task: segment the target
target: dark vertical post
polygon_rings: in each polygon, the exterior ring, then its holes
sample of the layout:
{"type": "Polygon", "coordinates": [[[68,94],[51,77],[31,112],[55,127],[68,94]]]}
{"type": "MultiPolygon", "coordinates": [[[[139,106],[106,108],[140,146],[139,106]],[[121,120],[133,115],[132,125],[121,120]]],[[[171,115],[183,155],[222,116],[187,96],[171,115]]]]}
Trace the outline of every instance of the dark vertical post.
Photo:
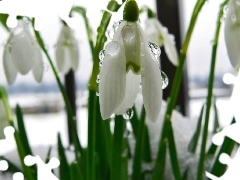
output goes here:
{"type": "MultiPolygon", "coordinates": [[[[76,116],[76,93],[75,78],[74,71],[71,69],[65,76],[65,86],[66,92],[70,102],[74,116],[76,116]]],[[[68,119],[72,117],[66,117],[68,118],[67,124],[68,126],[68,132],[69,144],[72,144],[73,140],[73,137],[71,135],[72,129],[70,121],[70,119],[68,119]]]]}
{"type": "MultiPolygon", "coordinates": [[[[175,37],[176,45],[178,50],[180,49],[181,45],[180,27],[179,6],[179,1],[177,0],[156,0],[158,18],[163,25],[168,28],[169,33],[173,34],[175,37]]],[[[171,87],[172,89],[172,84],[176,69],[176,67],[169,61],[163,47],[161,55],[161,66],[163,71],[165,72],[169,79],[169,84],[167,88],[163,90],[163,99],[166,100],[169,98],[171,87]]],[[[188,115],[188,84],[187,71],[185,67],[184,77],[183,77],[178,97],[177,104],[177,106],[181,109],[179,109],[183,114],[184,115],[188,115]]]]}

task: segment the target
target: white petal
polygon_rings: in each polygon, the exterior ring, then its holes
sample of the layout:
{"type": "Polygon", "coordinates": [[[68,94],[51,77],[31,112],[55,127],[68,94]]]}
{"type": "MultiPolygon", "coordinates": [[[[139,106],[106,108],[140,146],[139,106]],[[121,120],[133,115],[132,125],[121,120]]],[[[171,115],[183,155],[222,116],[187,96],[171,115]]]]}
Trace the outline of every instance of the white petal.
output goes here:
{"type": "Polygon", "coordinates": [[[99,89],[100,97],[99,95],[100,104],[100,108],[101,114],[103,119],[106,119],[110,117],[120,105],[121,104],[123,100],[125,95],[126,79],[126,65],[125,54],[124,50],[123,45],[118,42],[112,41],[114,42],[111,42],[107,45],[105,50],[106,54],[100,71],[100,78],[99,89]]]}
{"type": "Polygon", "coordinates": [[[231,63],[234,68],[240,68],[240,28],[239,24],[240,18],[240,7],[236,5],[230,4],[229,7],[228,14],[227,14],[224,32],[225,32],[225,38],[226,46],[229,58],[231,63]],[[235,16],[236,19],[235,20],[231,19],[235,16]]]}
{"type": "Polygon", "coordinates": [[[11,57],[11,55],[9,51],[9,47],[7,44],[4,49],[3,58],[3,65],[7,81],[9,85],[12,85],[14,82],[16,78],[17,74],[17,72],[14,65],[13,64],[11,57]]]}
{"type": "Polygon", "coordinates": [[[160,110],[161,110],[162,96],[162,84],[161,75],[157,62],[152,60],[151,56],[146,54],[144,62],[144,70],[141,75],[142,89],[144,106],[145,108],[147,117],[153,122],[156,122],[159,116],[160,110]]]}
{"type": "Polygon", "coordinates": [[[156,122],[159,116],[161,108],[162,98],[162,84],[161,73],[157,62],[155,58],[151,52],[150,51],[147,45],[147,40],[144,34],[140,28],[143,42],[142,57],[141,64],[142,62],[141,79],[142,87],[143,101],[146,112],[146,115],[150,121],[155,122],[156,122]]]}
{"type": "Polygon", "coordinates": [[[12,44],[11,51],[13,63],[15,67],[18,71],[20,74],[24,75],[28,73],[31,70],[33,62],[33,55],[34,57],[33,49],[30,38],[27,33],[26,34],[23,30],[21,33],[14,35],[13,36],[11,42],[12,44]]]}
{"type": "Polygon", "coordinates": [[[35,48],[34,59],[34,64],[32,70],[33,75],[35,79],[37,82],[41,82],[42,80],[44,67],[43,64],[42,55],[40,50],[38,46],[35,48]]]}
{"type": "Polygon", "coordinates": [[[159,36],[160,38],[161,33],[157,25],[157,23],[158,23],[156,18],[150,18],[146,20],[145,23],[145,31],[147,38],[151,41],[156,43],[160,46],[164,45],[161,43],[164,43],[160,40],[159,36]]]}
{"type": "Polygon", "coordinates": [[[174,36],[170,34],[165,34],[164,37],[164,48],[167,55],[169,59],[172,63],[173,65],[178,66],[179,62],[179,59],[177,51],[175,44],[174,36]]]}
{"type": "Polygon", "coordinates": [[[127,73],[126,78],[126,87],[125,96],[123,101],[116,111],[115,113],[118,115],[124,114],[128,109],[132,107],[136,98],[136,97],[140,90],[140,75],[133,74],[133,72],[131,70],[127,73]]]}
{"type": "Polygon", "coordinates": [[[62,45],[57,45],[56,52],[56,58],[57,66],[60,72],[63,72],[61,73],[66,74],[70,69],[70,58],[68,49],[62,45]]]}
{"type": "Polygon", "coordinates": [[[71,63],[71,67],[75,72],[78,68],[79,64],[79,50],[77,44],[73,44],[69,47],[69,51],[71,58],[70,56],[71,63]]]}
{"type": "Polygon", "coordinates": [[[161,24],[156,18],[152,18],[146,21],[146,33],[149,36],[147,36],[151,41],[156,42],[161,46],[162,44],[163,43],[165,51],[169,59],[172,63],[173,65],[178,66],[179,62],[178,61],[178,55],[176,47],[175,42],[174,36],[168,33],[168,29],[161,24]],[[162,37],[163,42],[159,42],[159,37],[162,37]]]}

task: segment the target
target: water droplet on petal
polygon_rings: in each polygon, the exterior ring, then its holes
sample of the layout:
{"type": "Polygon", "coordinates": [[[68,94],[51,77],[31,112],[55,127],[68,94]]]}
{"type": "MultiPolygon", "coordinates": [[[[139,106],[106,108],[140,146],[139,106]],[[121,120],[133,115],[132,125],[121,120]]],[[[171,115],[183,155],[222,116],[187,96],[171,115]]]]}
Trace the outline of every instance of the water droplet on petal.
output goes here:
{"type": "Polygon", "coordinates": [[[162,85],[162,89],[164,89],[168,86],[169,82],[169,80],[166,74],[162,71],[161,71],[162,85]]]}
{"type": "Polygon", "coordinates": [[[114,31],[115,33],[117,29],[122,22],[122,20],[119,21],[114,23],[113,26],[114,31]]]}
{"type": "Polygon", "coordinates": [[[157,59],[160,57],[161,51],[160,47],[155,43],[153,42],[149,42],[148,44],[148,48],[149,47],[151,51],[154,55],[156,58],[157,59]]]}
{"type": "Polygon", "coordinates": [[[120,48],[119,43],[115,41],[113,41],[111,42],[106,45],[105,52],[110,55],[114,56],[115,55],[119,52],[120,48]]]}
{"type": "Polygon", "coordinates": [[[127,112],[123,114],[123,118],[126,120],[130,120],[133,116],[134,114],[134,110],[133,112],[132,108],[130,108],[126,111],[127,112]]]}
{"type": "Polygon", "coordinates": [[[99,53],[99,57],[100,61],[104,61],[103,60],[105,56],[105,50],[101,50],[99,53]]]}
{"type": "Polygon", "coordinates": [[[96,82],[99,83],[100,83],[100,78],[98,74],[97,77],[96,82]]]}

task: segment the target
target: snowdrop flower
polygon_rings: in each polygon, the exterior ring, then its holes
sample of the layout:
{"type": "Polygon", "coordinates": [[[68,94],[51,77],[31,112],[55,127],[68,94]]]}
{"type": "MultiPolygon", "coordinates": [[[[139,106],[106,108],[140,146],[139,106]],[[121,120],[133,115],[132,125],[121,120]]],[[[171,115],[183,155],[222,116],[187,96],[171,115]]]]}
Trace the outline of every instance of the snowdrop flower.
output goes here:
{"type": "Polygon", "coordinates": [[[18,72],[22,75],[26,75],[31,69],[33,74],[36,81],[39,82],[42,80],[43,72],[43,67],[42,56],[39,45],[37,44],[36,39],[34,39],[29,30],[28,23],[29,22],[24,19],[18,21],[18,26],[12,30],[6,44],[4,48],[3,57],[3,64],[6,77],[7,81],[9,85],[12,85],[16,78],[18,72]]]}
{"type": "MultiPolygon", "coordinates": [[[[118,115],[123,114],[130,108],[132,107],[140,88],[140,83],[142,87],[143,102],[148,119],[154,122],[158,119],[161,107],[162,99],[162,83],[161,74],[158,63],[154,55],[148,47],[148,41],[141,27],[138,22],[138,14],[139,9],[135,0],[127,0],[124,11],[123,20],[116,31],[112,41],[107,44],[105,50],[105,55],[102,66],[100,70],[99,95],[101,115],[103,119],[107,119],[114,113],[118,115]]],[[[159,51],[160,56],[160,48],[159,51]]]]}
{"type": "Polygon", "coordinates": [[[145,30],[146,34],[150,41],[156,42],[157,44],[161,46],[163,45],[165,49],[165,51],[170,61],[176,66],[178,66],[178,55],[176,47],[175,42],[174,36],[168,33],[168,29],[161,24],[155,17],[150,17],[152,18],[148,18],[145,22],[146,27],[145,30]]]}
{"type": "Polygon", "coordinates": [[[64,74],[68,73],[71,68],[76,71],[78,67],[79,61],[79,48],[76,40],[74,37],[73,31],[69,26],[65,25],[63,25],[57,42],[56,51],[56,59],[57,65],[59,70],[64,74]]]}
{"type": "Polygon", "coordinates": [[[240,68],[240,40],[239,42],[240,36],[240,5],[239,0],[230,0],[228,6],[228,10],[226,18],[225,27],[225,38],[226,46],[229,58],[231,63],[233,67],[237,69],[240,68]]]}

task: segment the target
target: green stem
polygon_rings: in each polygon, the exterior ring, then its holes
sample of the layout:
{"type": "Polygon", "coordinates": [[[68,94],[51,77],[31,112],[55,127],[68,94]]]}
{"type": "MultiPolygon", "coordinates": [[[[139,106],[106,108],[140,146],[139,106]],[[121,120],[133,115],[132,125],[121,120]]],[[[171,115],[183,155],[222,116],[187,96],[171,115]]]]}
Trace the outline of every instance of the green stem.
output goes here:
{"type": "Polygon", "coordinates": [[[208,94],[207,98],[205,120],[203,132],[202,142],[201,146],[199,163],[198,165],[197,180],[202,180],[203,178],[204,164],[206,153],[206,148],[208,132],[208,128],[210,112],[212,101],[213,92],[214,78],[215,70],[216,58],[218,43],[219,35],[221,24],[221,19],[223,15],[223,10],[228,1],[229,0],[225,1],[221,4],[220,9],[218,16],[217,23],[214,40],[213,42],[212,51],[211,63],[209,79],[208,88],[208,94]]]}
{"type": "Polygon", "coordinates": [[[114,132],[113,143],[111,163],[110,174],[112,180],[121,180],[122,178],[122,159],[122,155],[124,148],[123,146],[124,142],[124,137],[123,137],[125,130],[126,126],[126,122],[121,115],[120,116],[116,116],[115,121],[114,132]]]}
{"type": "Polygon", "coordinates": [[[7,93],[5,89],[5,88],[0,86],[0,100],[1,98],[5,109],[6,117],[8,121],[9,125],[12,125],[10,126],[14,127],[13,117],[10,105],[9,105],[7,93]]]}
{"type": "MultiPolygon", "coordinates": [[[[91,76],[89,82],[88,91],[89,89],[88,110],[88,146],[87,155],[86,170],[87,180],[94,180],[96,175],[95,168],[96,165],[95,160],[95,144],[96,122],[98,118],[97,117],[97,110],[99,110],[97,107],[97,102],[98,102],[96,94],[98,87],[98,85],[96,81],[98,73],[99,73],[99,52],[102,50],[107,39],[105,34],[111,18],[112,16],[110,12],[104,11],[100,24],[97,30],[98,33],[97,38],[96,44],[93,50],[93,67],[91,76]]],[[[109,11],[116,12],[121,6],[114,0],[109,1],[109,2],[107,7],[109,11]]]]}
{"type": "Polygon", "coordinates": [[[71,133],[73,141],[73,143],[75,147],[75,155],[80,165],[79,156],[79,151],[81,154],[82,150],[82,147],[81,147],[77,132],[76,121],[70,102],[65,89],[61,82],[55,67],[49,54],[46,48],[45,47],[43,40],[39,32],[38,31],[34,31],[36,38],[40,46],[47,58],[53,72],[59,88],[63,97],[65,104],[68,116],[70,121],[69,122],[71,126],[72,131],[71,133]]]}
{"type": "Polygon", "coordinates": [[[144,148],[144,139],[146,131],[145,124],[145,119],[146,113],[144,108],[142,108],[142,111],[137,133],[136,142],[135,150],[133,162],[133,170],[132,179],[141,179],[142,164],[144,148]]]}
{"type": "MultiPolygon", "coordinates": [[[[193,11],[189,27],[188,28],[184,42],[180,51],[179,64],[175,76],[174,75],[173,85],[171,86],[175,87],[171,89],[169,102],[168,103],[164,119],[163,130],[162,129],[161,139],[159,145],[159,150],[158,152],[157,159],[161,160],[161,154],[160,152],[162,148],[160,147],[165,143],[162,141],[166,141],[166,138],[167,140],[169,135],[169,131],[171,128],[171,118],[174,107],[175,107],[181,82],[184,69],[184,67],[186,59],[186,55],[191,37],[200,11],[202,8],[205,2],[205,0],[198,0],[193,11]]],[[[157,168],[155,164],[154,171],[157,171],[157,168]]],[[[173,155],[177,158],[177,154],[173,155]]]]}

